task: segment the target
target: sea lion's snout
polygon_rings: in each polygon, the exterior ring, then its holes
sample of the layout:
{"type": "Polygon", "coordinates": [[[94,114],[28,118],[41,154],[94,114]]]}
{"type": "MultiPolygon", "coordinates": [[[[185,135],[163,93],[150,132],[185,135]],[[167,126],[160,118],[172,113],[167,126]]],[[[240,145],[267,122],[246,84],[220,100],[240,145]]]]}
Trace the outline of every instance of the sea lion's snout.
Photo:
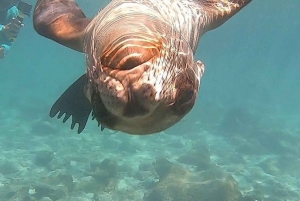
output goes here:
{"type": "Polygon", "coordinates": [[[155,96],[155,92],[152,86],[144,81],[142,77],[152,64],[153,59],[159,56],[159,43],[149,36],[143,35],[137,35],[131,34],[130,36],[122,35],[111,41],[101,48],[102,52],[93,51],[92,56],[88,61],[90,77],[97,93],[106,109],[115,117],[128,118],[147,116],[155,106],[151,103],[155,96]]]}

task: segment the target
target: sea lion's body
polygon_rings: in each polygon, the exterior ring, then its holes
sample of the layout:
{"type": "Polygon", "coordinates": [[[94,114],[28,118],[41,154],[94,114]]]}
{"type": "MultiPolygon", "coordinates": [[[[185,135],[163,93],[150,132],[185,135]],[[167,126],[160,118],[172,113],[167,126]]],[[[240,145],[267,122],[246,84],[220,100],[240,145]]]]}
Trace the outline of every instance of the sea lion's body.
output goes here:
{"type": "Polygon", "coordinates": [[[87,66],[87,73],[71,86],[54,105],[51,110],[51,117],[57,113],[66,114],[65,120],[72,115],[72,128],[75,123],[79,123],[79,133],[83,129],[90,112],[93,111],[93,115],[102,126],[134,134],[146,134],[155,133],[166,129],[178,122],[192,109],[196,99],[200,84],[200,80],[204,71],[204,65],[199,61],[195,61],[194,56],[201,36],[206,32],[219,26],[250,2],[250,0],[125,0],[113,0],[91,20],[87,19],[75,3],[70,0],[39,0],[35,10],[35,28],[40,34],[66,46],[86,54],[87,66]],[[55,13],[50,18],[44,14],[55,13]]]}

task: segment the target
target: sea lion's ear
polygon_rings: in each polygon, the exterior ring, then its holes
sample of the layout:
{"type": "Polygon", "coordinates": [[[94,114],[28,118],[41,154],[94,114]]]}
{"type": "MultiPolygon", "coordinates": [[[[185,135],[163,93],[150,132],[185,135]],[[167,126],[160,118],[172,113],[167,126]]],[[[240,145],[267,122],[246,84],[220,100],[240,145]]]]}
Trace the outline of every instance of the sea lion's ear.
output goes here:
{"type": "Polygon", "coordinates": [[[72,0],[38,0],[35,7],[33,18],[33,24],[36,31],[41,35],[57,42],[63,45],[78,51],[83,52],[83,40],[84,30],[91,20],[87,19],[85,15],[76,3],[72,0]]]}
{"type": "Polygon", "coordinates": [[[203,33],[207,32],[220,26],[221,25],[238,12],[249,3],[253,0],[196,0],[196,1],[199,5],[200,13],[204,13],[201,17],[201,22],[203,25],[203,33]]]}

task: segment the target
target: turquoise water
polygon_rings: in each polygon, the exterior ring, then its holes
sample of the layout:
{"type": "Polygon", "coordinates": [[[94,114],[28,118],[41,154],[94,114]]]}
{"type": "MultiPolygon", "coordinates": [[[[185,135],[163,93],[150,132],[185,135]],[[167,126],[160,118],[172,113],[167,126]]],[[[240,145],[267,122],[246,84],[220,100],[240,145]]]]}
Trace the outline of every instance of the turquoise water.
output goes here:
{"type": "MultiPolygon", "coordinates": [[[[87,201],[168,201],[253,201],[300,201],[300,135],[300,96],[299,85],[300,41],[298,37],[300,30],[300,2],[294,1],[254,0],[251,4],[219,28],[206,34],[201,40],[196,57],[205,63],[206,69],[201,85],[200,93],[195,107],[181,122],[162,133],[148,136],[132,136],[107,130],[101,133],[95,121],[89,121],[85,131],[80,135],[69,129],[70,124],[62,124],[60,120],[48,118],[49,109],[60,94],[85,71],[84,56],[39,36],[34,32],[30,18],[25,20],[25,25],[7,57],[0,61],[0,200],[87,201]]],[[[90,18],[109,1],[102,2],[84,1],[78,2],[90,18]]]]}

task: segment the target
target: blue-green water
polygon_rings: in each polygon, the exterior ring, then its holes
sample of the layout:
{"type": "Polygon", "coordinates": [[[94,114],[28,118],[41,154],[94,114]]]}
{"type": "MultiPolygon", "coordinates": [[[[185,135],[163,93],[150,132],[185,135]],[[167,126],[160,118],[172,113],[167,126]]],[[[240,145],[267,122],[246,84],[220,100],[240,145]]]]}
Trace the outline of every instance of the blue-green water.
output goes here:
{"type": "MultiPolygon", "coordinates": [[[[108,131],[100,132],[95,121],[89,121],[85,131],[80,135],[69,129],[70,123],[62,124],[60,120],[48,118],[49,109],[59,95],[85,71],[84,56],[39,36],[33,29],[31,19],[25,19],[25,25],[6,58],[0,62],[0,200],[55,200],[88,201],[92,200],[111,201],[165,201],[169,200],[180,201],[246,201],[250,200],[273,201],[300,201],[300,86],[299,76],[300,50],[300,2],[283,0],[254,0],[247,7],[219,28],[206,34],[201,40],[196,57],[205,63],[206,69],[201,85],[200,93],[195,107],[181,122],[160,134],[139,137],[108,131]]],[[[85,1],[78,2],[90,18],[109,1],[99,3],[91,0],[85,1]]]]}

